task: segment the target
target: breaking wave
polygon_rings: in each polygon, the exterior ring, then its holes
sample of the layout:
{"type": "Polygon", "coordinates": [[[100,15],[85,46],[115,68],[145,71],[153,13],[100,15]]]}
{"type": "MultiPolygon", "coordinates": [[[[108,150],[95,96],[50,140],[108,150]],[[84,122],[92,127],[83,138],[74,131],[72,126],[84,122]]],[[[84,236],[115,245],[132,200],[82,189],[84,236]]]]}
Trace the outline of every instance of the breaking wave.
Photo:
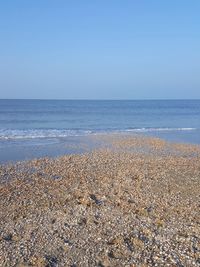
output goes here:
{"type": "Polygon", "coordinates": [[[18,129],[0,129],[0,138],[1,140],[20,139],[28,139],[55,138],[62,138],[72,136],[83,136],[92,134],[105,133],[118,133],[129,132],[142,133],[149,132],[180,131],[189,131],[196,130],[196,128],[150,128],[146,127],[148,128],[139,128],[119,129],[121,130],[114,129],[108,130],[98,130],[94,131],[88,130],[81,130],[59,129],[28,129],[24,130],[18,129]]]}

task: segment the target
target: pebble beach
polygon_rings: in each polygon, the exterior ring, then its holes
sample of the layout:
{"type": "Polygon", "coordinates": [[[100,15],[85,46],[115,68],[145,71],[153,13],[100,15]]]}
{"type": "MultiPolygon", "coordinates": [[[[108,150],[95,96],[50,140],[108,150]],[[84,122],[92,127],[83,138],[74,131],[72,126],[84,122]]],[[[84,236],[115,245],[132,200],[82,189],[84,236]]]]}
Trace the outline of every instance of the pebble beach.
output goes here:
{"type": "Polygon", "coordinates": [[[44,158],[10,164],[0,165],[0,267],[26,267],[30,266],[41,267],[54,267],[58,266],[81,267],[94,266],[101,267],[118,266],[135,267],[160,266],[181,267],[200,266],[200,146],[187,144],[172,144],[158,138],[135,136],[112,135],[90,137],[102,143],[102,146],[85,153],[75,155],[68,155],[56,158],[44,158]]]}

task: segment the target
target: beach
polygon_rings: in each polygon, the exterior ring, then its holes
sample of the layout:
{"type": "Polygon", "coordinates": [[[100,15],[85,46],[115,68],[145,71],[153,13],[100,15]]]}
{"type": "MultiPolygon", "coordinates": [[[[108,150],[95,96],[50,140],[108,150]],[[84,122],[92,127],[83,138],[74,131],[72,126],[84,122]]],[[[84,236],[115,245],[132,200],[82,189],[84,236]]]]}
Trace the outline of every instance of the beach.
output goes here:
{"type": "Polygon", "coordinates": [[[200,15],[200,1],[85,1],[1,1],[0,8],[0,59],[0,267],[200,267],[200,62],[200,15]]]}
{"type": "Polygon", "coordinates": [[[81,154],[72,154],[54,158],[44,158],[18,162],[14,164],[5,164],[0,166],[0,266],[36,266],[40,267],[51,266],[97,266],[101,267],[116,266],[180,266],[200,266],[200,220],[199,216],[200,169],[200,145],[170,143],[158,138],[141,136],[117,135],[92,135],[92,142],[101,142],[102,145],[81,154]]]}

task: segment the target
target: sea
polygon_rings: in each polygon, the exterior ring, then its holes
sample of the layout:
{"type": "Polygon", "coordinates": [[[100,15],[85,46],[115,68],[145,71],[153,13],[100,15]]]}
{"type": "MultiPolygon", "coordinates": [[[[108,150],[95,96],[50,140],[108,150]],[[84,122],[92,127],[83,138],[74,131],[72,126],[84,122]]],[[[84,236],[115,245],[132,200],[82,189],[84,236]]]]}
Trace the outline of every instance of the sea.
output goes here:
{"type": "Polygon", "coordinates": [[[93,135],[104,134],[136,134],[160,137],[172,142],[200,144],[200,100],[6,100],[0,99],[0,163],[5,163],[47,156],[57,156],[72,153],[79,153],[83,151],[84,144],[93,147],[89,137],[93,135]]]}

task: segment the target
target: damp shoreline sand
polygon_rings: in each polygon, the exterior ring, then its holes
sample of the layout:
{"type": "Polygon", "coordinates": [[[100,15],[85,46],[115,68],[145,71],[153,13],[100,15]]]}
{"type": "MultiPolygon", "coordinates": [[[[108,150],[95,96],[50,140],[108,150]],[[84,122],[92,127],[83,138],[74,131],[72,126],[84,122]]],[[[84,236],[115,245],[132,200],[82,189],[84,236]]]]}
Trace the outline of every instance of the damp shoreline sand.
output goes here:
{"type": "Polygon", "coordinates": [[[200,147],[195,145],[177,144],[172,144],[157,138],[106,135],[94,137],[104,145],[86,153],[78,155],[68,155],[56,158],[45,158],[5,165],[0,165],[0,266],[36,266],[40,267],[69,266],[128,266],[132,267],[137,266],[200,266],[200,220],[199,216],[200,168],[200,147]]]}

